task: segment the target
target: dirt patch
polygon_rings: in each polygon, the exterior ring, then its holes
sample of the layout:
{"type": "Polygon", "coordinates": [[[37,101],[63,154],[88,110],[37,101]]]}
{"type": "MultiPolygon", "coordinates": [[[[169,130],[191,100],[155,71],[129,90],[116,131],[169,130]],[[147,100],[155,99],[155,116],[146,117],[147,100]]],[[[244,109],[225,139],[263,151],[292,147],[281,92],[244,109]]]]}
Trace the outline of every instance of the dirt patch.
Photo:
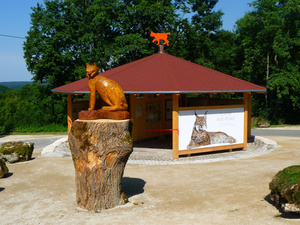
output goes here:
{"type": "Polygon", "coordinates": [[[252,158],[199,164],[173,165],[134,165],[128,164],[125,169],[123,187],[129,197],[128,204],[98,213],[82,211],[77,208],[75,202],[75,182],[73,162],[71,158],[37,158],[28,162],[8,165],[10,172],[8,177],[0,179],[1,217],[1,224],[116,224],[120,223],[125,224],[298,224],[300,220],[299,215],[285,218],[280,211],[266,200],[269,193],[268,185],[274,175],[280,170],[291,165],[299,164],[300,152],[300,138],[281,138],[271,137],[281,146],[276,150],[264,155],[252,158]],[[290,144],[291,140],[294,144],[290,144]]]}

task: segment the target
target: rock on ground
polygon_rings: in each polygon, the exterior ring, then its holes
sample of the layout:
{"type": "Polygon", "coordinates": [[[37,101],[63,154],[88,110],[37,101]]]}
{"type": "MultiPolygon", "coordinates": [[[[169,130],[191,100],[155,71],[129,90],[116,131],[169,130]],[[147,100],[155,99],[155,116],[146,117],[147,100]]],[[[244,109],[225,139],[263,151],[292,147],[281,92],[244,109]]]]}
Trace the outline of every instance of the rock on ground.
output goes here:
{"type": "Polygon", "coordinates": [[[58,140],[42,149],[41,156],[42,157],[60,157],[64,158],[67,157],[71,157],[71,152],[69,147],[68,138],[69,137],[65,137],[58,140]]]}
{"type": "Polygon", "coordinates": [[[4,160],[0,159],[0,178],[4,177],[5,175],[6,174],[7,174],[9,170],[8,169],[4,160]]]}
{"type": "Polygon", "coordinates": [[[294,166],[290,166],[278,172],[272,180],[269,185],[269,187],[271,191],[270,195],[272,200],[277,204],[281,205],[285,212],[293,212],[300,213],[300,165],[296,165],[294,166]]]}
{"type": "Polygon", "coordinates": [[[0,154],[0,158],[1,158],[5,161],[11,163],[21,162],[31,160],[32,155],[34,147],[34,143],[28,142],[24,142],[18,141],[20,142],[8,142],[4,143],[1,145],[0,154]]]}

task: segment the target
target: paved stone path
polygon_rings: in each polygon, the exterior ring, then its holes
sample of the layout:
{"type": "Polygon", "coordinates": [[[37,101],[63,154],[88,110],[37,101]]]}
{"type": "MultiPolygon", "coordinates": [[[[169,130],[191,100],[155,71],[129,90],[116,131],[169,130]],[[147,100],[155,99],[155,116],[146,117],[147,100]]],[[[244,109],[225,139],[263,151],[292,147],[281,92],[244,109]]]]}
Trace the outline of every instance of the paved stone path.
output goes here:
{"type": "MultiPolygon", "coordinates": [[[[181,157],[178,159],[172,159],[172,141],[170,137],[163,141],[159,141],[158,139],[152,139],[144,141],[140,141],[135,143],[133,152],[128,160],[128,164],[158,165],[192,164],[199,163],[204,163],[221,161],[239,159],[244,158],[248,158],[265,154],[276,149],[277,143],[265,138],[260,137],[256,137],[249,141],[246,151],[242,150],[233,150],[232,152],[224,151],[220,151],[213,153],[205,153],[194,155],[190,157],[181,157]]],[[[64,137],[45,147],[41,152],[41,157],[72,157],[69,148],[68,149],[67,137],[64,137]]]]}
{"type": "Polygon", "coordinates": [[[168,147],[168,141],[160,142],[154,140],[142,143],[134,147],[134,150],[129,159],[128,164],[135,164],[158,165],[164,165],[187,164],[204,163],[221,161],[253,157],[265,154],[274,150],[277,148],[276,142],[270,140],[265,138],[259,137],[255,137],[255,139],[249,142],[247,146],[247,150],[233,150],[232,152],[224,151],[220,151],[213,153],[205,153],[194,155],[191,157],[181,157],[178,159],[172,159],[172,151],[170,143],[168,147]],[[156,145],[152,146],[151,143],[155,143],[156,145]],[[150,148],[146,146],[150,146],[150,148]]]}

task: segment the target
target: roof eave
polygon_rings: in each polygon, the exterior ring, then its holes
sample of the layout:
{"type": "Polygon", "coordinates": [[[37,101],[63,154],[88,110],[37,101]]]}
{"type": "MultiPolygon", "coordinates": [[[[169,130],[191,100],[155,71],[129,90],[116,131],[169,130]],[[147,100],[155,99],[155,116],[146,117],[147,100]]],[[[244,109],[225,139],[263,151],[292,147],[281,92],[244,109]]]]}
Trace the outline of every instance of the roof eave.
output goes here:
{"type": "Polygon", "coordinates": [[[56,90],[52,90],[50,91],[54,93],[67,94],[88,94],[91,92],[89,91],[70,91],[56,90]]]}
{"type": "Polygon", "coordinates": [[[196,90],[190,91],[192,90],[184,91],[185,90],[181,91],[124,91],[125,94],[142,94],[140,93],[149,94],[158,94],[156,93],[163,94],[173,94],[171,93],[178,94],[200,93],[198,94],[206,93],[238,93],[251,92],[260,93],[264,93],[267,91],[264,89],[260,89],[258,90],[225,90],[227,91],[222,90],[218,90],[202,91],[196,90]]]}
{"type": "MultiPolygon", "coordinates": [[[[220,90],[202,91],[196,90],[190,91],[192,90],[186,91],[144,91],[124,91],[125,94],[182,94],[197,93],[201,94],[208,93],[241,93],[248,92],[261,93],[265,93],[266,91],[266,89],[260,89],[256,90],[220,90]]],[[[54,90],[50,90],[54,93],[69,94],[88,94],[91,92],[89,91],[70,91],[54,90]]]]}

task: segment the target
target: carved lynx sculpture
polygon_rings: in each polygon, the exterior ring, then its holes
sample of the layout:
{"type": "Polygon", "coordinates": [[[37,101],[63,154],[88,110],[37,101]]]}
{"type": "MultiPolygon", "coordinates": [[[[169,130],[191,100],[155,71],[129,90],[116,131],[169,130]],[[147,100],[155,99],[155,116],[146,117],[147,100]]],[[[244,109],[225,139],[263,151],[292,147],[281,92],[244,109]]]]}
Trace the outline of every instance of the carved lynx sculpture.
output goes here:
{"type": "Polygon", "coordinates": [[[124,111],[128,109],[128,107],[125,96],[121,87],[114,81],[99,74],[98,72],[98,68],[95,63],[93,65],[89,65],[87,62],[86,67],[86,73],[89,78],[88,85],[88,86],[90,90],[90,100],[89,98],[90,108],[87,110],[93,110],[95,109],[96,97],[96,92],[98,92],[102,100],[110,106],[104,106],[103,105],[102,110],[109,111],[124,111]]]}
{"type": "Polygon", "coordinates": [[[196,118],[193,129],[190,142],[187,148],[190,149],[211,144],[226,143],[235,143],[236,139],[230,136],[223,132],[217,131],[219,132],[208,132],[206,131],[207,127],[207,122],[206,124],[207,118],[206,119],[207,112],[207,110],[204,115],[205,116],[198,116],[195,111],[195,114],[196,118]]]}

